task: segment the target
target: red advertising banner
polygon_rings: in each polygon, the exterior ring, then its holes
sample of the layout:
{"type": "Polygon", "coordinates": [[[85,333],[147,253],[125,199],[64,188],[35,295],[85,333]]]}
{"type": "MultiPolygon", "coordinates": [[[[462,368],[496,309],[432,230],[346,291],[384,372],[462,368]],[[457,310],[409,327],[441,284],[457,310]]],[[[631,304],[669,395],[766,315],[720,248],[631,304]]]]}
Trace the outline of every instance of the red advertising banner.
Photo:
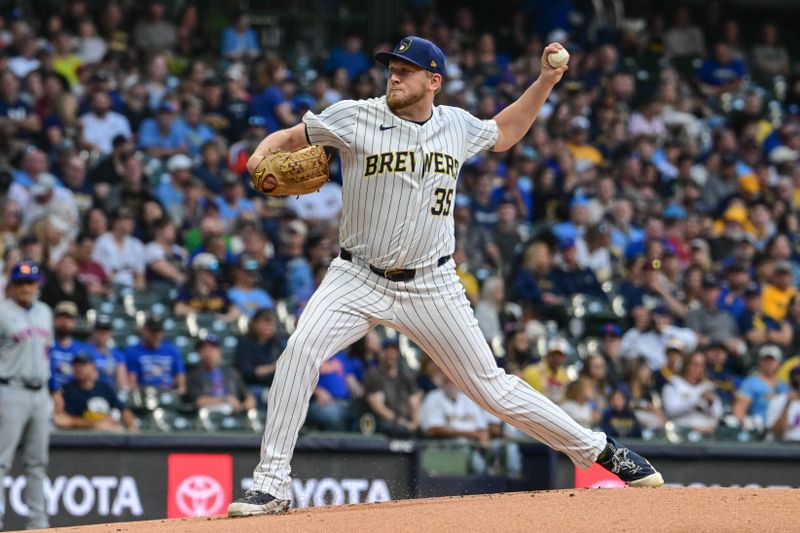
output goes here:
{"type": "Polygon", "coordinates": [[[575,470],[575,488],[623,488],[627,485],[615,475],[597,464],[595,464],[587,470],[582,470],[576,467],[575,470]]]}
{"type": "Polygon", "coordinates": [[[168,458],[168,493],[167,514],[168,518],[199,516],[211,516],[225,514],[232,497],[232,485],[233,463],[232,456],[225,454],[170,454],[168,458]]]}

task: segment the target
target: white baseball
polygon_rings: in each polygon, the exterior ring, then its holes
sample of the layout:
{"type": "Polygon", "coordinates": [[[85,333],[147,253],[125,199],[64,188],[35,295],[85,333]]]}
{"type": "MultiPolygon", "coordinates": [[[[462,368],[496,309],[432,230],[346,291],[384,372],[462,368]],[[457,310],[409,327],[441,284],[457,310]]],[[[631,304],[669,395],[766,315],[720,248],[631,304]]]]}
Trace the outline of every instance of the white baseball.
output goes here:
{"type": "Polygon", "coordinates": [[[561,49],[555,52],[548,55],[548,62],[551,66],[555,68],[559,68],[567,64],[569,60],[569,54],[565,48],[561,48],[561,49]]]}

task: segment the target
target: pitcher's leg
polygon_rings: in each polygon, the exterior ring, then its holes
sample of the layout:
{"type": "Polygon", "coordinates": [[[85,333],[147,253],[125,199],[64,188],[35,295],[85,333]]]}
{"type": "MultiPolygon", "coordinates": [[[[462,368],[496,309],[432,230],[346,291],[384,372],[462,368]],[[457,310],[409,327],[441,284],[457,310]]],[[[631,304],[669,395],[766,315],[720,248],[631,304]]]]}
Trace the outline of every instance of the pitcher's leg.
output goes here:
{"type": "Polygon", "coordinates": [[[474,401],[484,409],[552,448],[563,452],[577,465],[586,468],[593,464],[606,445],[606,435],[582,427],[559,407],[519,378],[499,369],[485,340],[455,274],[445,268],[436,275],[436,283],[426,280],[422,282],[433,288],[427,296],[424,290],[413,292],[402,302],[397,319],[407,334],[429,354],[449,377],[474,401]]]}
{"type": "Polygon", "coordinates": [[[266,427],[262,442],[260,462],[254,472],[253,489],[283,500],[291,500],[290,463],[299,430],[306,418],[309,402],[319,378],[319,368],[325,360],[363,336],[372,326],[371,317],[378,316],[387,308],[385,287],[371,286],[351,270],[332,268],[308,303],[295,331],[290,338],[286,349],[279,358],[273,383],[268,398],[266,427]]]}

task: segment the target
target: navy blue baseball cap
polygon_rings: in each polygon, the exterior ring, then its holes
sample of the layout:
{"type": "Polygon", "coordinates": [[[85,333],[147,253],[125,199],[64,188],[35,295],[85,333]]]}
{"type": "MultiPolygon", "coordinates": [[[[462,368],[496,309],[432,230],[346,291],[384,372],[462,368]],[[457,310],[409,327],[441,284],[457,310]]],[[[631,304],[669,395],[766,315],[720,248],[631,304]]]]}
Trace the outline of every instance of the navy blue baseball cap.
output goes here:
{"type": "Polygon", "coordinates": [[[388,66],[390,59],[394,58],[403,60],[418,66],[423,69],[444,76],[445,70],[445,57],[442,51],[437,45],[426,39],[416,36],[409,36],[402,39],[397,45],[392,52],[379,52],[374,55],[374,59],[379,63],[388,66]]]}
{"type": "Polygon", "coordinates": [[[14,266],[10,275],[10,282],[36,282],[40,281],[40,271],[39,267],[36,263],[29,261],[23,261],[14,266]]]}
{"type": "Polygon", "coordinates": [[[395,337],[394,338],[390,338],[386,337],[382,342],[382,346],[383,348],[392,347],[398,347],[399,349],[399,339],[395,337]]]}
{"type": "Polygon", "coordinates": [[[95,359],[92,354],[84,350],[81,350],[74,354],[71,364],[90,363],[95,364],[95,359]]]}

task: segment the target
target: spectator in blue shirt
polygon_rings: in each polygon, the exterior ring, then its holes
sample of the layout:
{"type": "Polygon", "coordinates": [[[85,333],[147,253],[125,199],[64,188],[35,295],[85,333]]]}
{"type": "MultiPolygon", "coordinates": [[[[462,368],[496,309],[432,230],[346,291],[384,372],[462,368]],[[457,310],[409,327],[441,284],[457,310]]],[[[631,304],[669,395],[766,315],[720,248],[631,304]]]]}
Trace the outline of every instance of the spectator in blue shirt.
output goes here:
{"type": "Polygon", "coordinates": [[[701,87],[704,93],[710,96],[716,96],[723,93],[738,90],[748,70],[743,60],[733,58],[730,47],[727,43],[719,42],[714,47],[713,56],[703,62],[697,71],[697,76],[701,83],[701,87]]]}
{"type": "Polygon", "coordinates": [[[183,222],[185,206],[185,195],[184,190],[191,177],[192,161],[186,154],[175,154],[168,159],[167,164],[168,175],[164,173],[155,189],[155,195],[171,219],[179,224],[183,222]]]}
{"type": "Polygon", "coordinates": [[[245,13],[240,11],[237,15],[232,25],[225,28],[221,37],[221,53],[224,58],[231,61],[247,60],[255,58],[259,54],[260,50],[256,33],[250,26],[250,17],[245,13]]]}
{"type": "Polygon", "coordinates": [[[552,232],[559,241],[577,240],[583,237],[588,220],[589,211],[588,208],[588,200],[583,196],[575,196],[570,203],[570,216],[569,220],[557,224],[552,228],[552,232]]]}
{"type": "Polygon", "coordinates": [[[253,316],[257,310],[264,308],[269,309],[273,308],[273,301],[266,291],[260,288],[255,286],[258,280],[259,268],[258,262],[254,259],[242,254],[233,272],[234,283],[232,287],[228,289],[228,298],[234,306],[238,307],[241,312],[249,318],[253,316]]]}
{"type": "Polygon", "coordinates": [[[185,107],[183,115],[183,120],[181,121],[183,140],[187,147],[190,156],[195,157],[199,155],[202,147],[206,142],[214,140],[215,136],[214,131],[207,123],[203,121],[202,110],[202,102],[195,98],[188,98],[185,103],[185,107]]]}
{"type": "Polygon", "coordinates": [[[328,59],[325,65],[325,72],[330,75],[338,68],[344,68],[347,72],[348,76],[350,80],[356,80],[358,76],[367,71],[370,67],[372,62],[368,56],[362,51],[363,41],[360,35],[354,33],[346,36],[342,47],[336,47],[332,50],[328,59]]]}
{"type": "Polygon", "coordinates": [[[177,346],[164,340],[163,327],[163,318],[151,314],[146,320],[141,332],[141,342],[127,350],[126,357],[130,384],[132,389],[143,387],[154,387],[161,390],[172,390],[181,396],[186,393],[186,379],[183,361],[177,346]]]}
{"type": "Polygon", "coordinates": [[[721,289],[718,303],[718,307],[722,310],[727,312],[738,320],[745,311],[745,298],[744,293],[750,279],[749,273],[746,265],[736,262],[729,265],[726,271],[727,280],[721,289]]]}
{"type": "Polygon", "coordinates": [[[159,158],[166,158],[179,153],[187,153],[187,146],[184,138],[182,122],[176,118],[177,108],[172,102],[164,102],[159,107],[155,118],[149,118],[142,121],[138,134],[138,147],[146,152],[149,156],[159,158]]]}
{"type": "Polygon", "coordinates": [[[732,413],[743,427],[763,428],[766,421],[767,410],[769,402],[773,397],[787,391],[787,384],[778,378],[777,374],[782,358],[782,350],[775,344],[766,344],[759,349],[758,356],[757,370],[752,374],[743,380],[737,392],[732,409],[732,413]]]}
{"type": "Polygon", "coordinates": [[[280,59],[273,59],[265,62],[264,68],[267,82],[263,89],[253,95],[250,105],[250,116],[260,116],[264,118],[268,132],[273,132],[296,123],[296,119],[291,109],[291,105],[280,85],[290,75],[286,65],[280,59]]]}
{"type": "Polygon", "coordinates": [[[94,329],[87,344],[89,354],[93,359],[99,373],[100,381],[106,382],[117,390],[128,390],[128,383],[125,353],[113,345],[112,334],[112,321],[108,315],[100,315],[95,320],[94,329]]]}
{"type": "Polygon", "coordinates": [[[319,380],[313,395],[308,414],[309,421],[325,430],[345,431],[352,425],[352,415],[353,405],[351,400],[363,396],[363,389],[360,383],[356,379],[349,359],[344,353],[339,352],[322,364],[319,371],[319,380]]]}
{"type": "Polygon", "coordinates": [[[50,350],[51,380],[51,389],[56,391],[72,379],[72,361],[76,354],[88,351],[89,347],[75,339],[73,335],[76,328],[77,319],[79,314],[77,305],[71,301],[61,301],[54,308],[54,335],[55,341],[50,350]]]}
{"type": "Polygon", "coordinates": [[[223,183],[222,194],[215,197],[215,203],[219,211],[219,217],[224,222],[226,231],[233,231],[236,224],[245,219],[256,220],[258,217],[256,206],[253,201],[245,197],[245,193],[242,180],[236,175],[230,172],[223,173],[223,183]]]}
{"type": "Polygon", "coordinates": [[[121,403],[111,385],[99,378],[99,373],[91,354],[81,353],[75,356],[71,362],[74,378],[61,389],[63,401],[55,403],[54,423],[61,428],[78,428],[117,432],[122,430],[137,431],[134,414],[121,403]],[[119,411],[120,419],[115,418],[113,410],[119,411]]]}

